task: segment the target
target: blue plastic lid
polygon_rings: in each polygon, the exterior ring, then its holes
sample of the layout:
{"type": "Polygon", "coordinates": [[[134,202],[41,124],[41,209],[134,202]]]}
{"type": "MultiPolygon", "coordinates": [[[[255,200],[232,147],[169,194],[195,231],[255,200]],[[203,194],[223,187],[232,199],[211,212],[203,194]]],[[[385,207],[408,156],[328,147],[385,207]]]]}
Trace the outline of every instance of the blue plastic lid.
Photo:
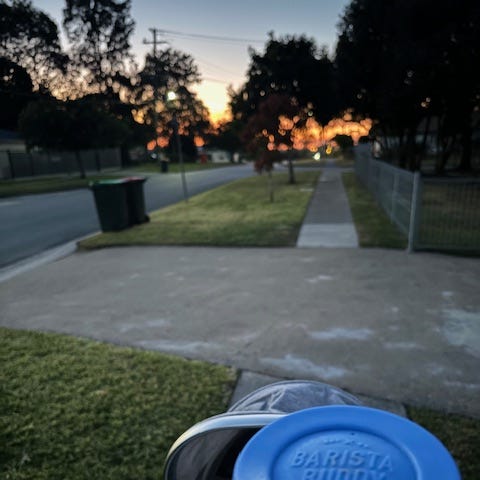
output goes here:
{"type": "Polygon", "coordinates": [[[453,459],[447,450],[439,440],[420,426],[408,420],[381,410],[355,406],[325,406],[302,410],[286,416],[261,429],[247,444],[236,461],[233,480],[439,480],[460,480],[460,475],[453,459]]]}

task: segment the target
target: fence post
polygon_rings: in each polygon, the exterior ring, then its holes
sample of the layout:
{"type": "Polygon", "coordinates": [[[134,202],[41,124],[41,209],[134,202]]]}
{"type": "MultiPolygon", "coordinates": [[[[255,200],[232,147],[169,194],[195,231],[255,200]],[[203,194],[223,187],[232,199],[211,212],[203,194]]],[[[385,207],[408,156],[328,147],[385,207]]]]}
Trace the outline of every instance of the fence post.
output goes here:
{"type": "Polygon", "coordinates": [[[100,172],[101,170],[101,165],[99,153],[97,149],[95,151],[95,162],[97,171],[100,172]]]}
{"type": "Polygon", "coordinates": [[[394,171],[393,169],[394,175],[393,190],[391,200],[391,218],[394,224],[395,223],[397,222],[395,220],[396,216],[396,209],[398,193],[399,185],[399,175],[396,169],[394,171]]]}
{"type": "Polygon", "coordinates": [[[29,159],[31,174],[32,177],[35,176],[34,162],[32,153],[30,152],[27,154],[29,155],[29,159]]]}
{"type": "Polygon", "coordinates": [[[368,158],[368,172],[367,176],[368,182],[367,181],[368,188],[372,193],[373,194],[372,174],[372,163],[373,163],[371,158],[368,158]]]}
{"type": "Polygon", "coordinates": [[[420,226],[421,209],[422,197],[422,181],[421,174],[418,170],[414,175],[414,180],[412,194],[410,214],[410,218],[408,242],[408,252],[411,253],[414,251],[416,246],[418,242],[418,238],[420,226]]]}
{"type": "Polygon", "coordinates": [[[81,157],[81,153],[79,150],[75,150],[75,155],[77,163],[81,178],[83,179],[86,178],[86,174],[84,166],[83,160],[81,157]]]}
{"type": "Polygon", "coordinates": [[[15,172],[12,158],[10,149],[6,151],[10,170],[10,173],[11,179],[15,179],[15,172]]]}

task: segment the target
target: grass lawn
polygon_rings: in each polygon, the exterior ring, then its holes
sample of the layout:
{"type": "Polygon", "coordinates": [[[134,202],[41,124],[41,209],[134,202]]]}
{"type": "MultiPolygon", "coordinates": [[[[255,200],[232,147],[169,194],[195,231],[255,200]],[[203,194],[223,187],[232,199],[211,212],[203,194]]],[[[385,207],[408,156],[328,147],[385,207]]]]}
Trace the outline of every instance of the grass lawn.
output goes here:
{"type": "MultiPolygon", "coordinates": [[[[0,198],[14,196],[62,191],[81,188],[87,188],[91,181],[108,179],[129,176],[135,171],[147,173],[160,173],[160,167],[156,164],[143,164],[137,167],[129,169],[125,171],[120,170],[107,174],[92,175],[84,179],[77,176],[72,177],[68,176],[36,177],[26,179],[6,180],[0,180],[0,198]]],[[[188,172],[209,170],[209,169],[233,166],[239,164],[207,164],[185,163],[185,171],[188,172]]],[[[169,164],[169,173],[180,173],[180,168],[179,164],[169,164]]]]}
{"type": "Polygon", "coordinates": [[[88,187],[91,181],[115,178],[121,175],[121,172],[117,172],[107,175],[93,175],[83,179],[79,177],[45,177],[28,179],[10,180],[0,180],[0,197],[6,197],[22,195],[44,193],[68,190],[88,187]]]}
{"type": "Polygon", "coordinates": [[[297,184],[288,186],[286,172],[273,175],[275,186],[275,201],[270,203],[266,176],[259,176],[237,181],[193,197],[188,200],[157,211],[150,215],[151,222],[122,231],[103,233],[80,242],[80,248],[95,248],[128,245],[193,245],[216,246],[294,246],[310,198],[317,180],[319,172],[296,172],[297,184]]]}
{"type": "MultiPolygon", "coordinates": [[[[61,335],[18,331],[0,328],[0,406],[0,478],[7,480],[36,480],[125,479],[150,480],[162,478],[163,465],[168,450],[179,434],[200,420],[225,411],[236,380],[236,372],[229,368],[196,361],[189,361],[159,353],[114,346],[61,335]]],[[[477,480],[480,469],[480,420],[416,408],[407,408],[410,418],[437,436],[451,452],[458,464],[464,480],[477,480]]]]}
{"type": "Polygon", "coordinates": [[[0,474],[0,478],[7,480],[148,479],[161,479],[166,453],[177,437],[193,424],[205,418],[225,411],[234,386],[236,372],[228,368],[151,352],[118,347],[62,335],[16,331],[0,328],[0,474]]]}
{"type": "Polygon", "coordinates": [[[445,414],[427,409],[407,407],[407,413],[410,419],[422,426],[439,438],[453,456],[459,468],[463,480],[478,480],[480,471],[480,420],[457,415],[445,414]]]}
{"type": "MultiPolygon", "coordinates": [[[[418,244],[419,249],[428,249],[471,256],[480,256],[480,217],[478,213],[480,205],[479,185],[471,183],[466,185],[432,182],[427,179],[424,184],[421,211],[421,221],[418,244]]],[[[373,196],[356,178],[354,173],[343,173],[343,181],[348,197],[353,217],[362,247],[406,248],[408,242],[406,237],[394,225],[383,210],[375,201],[373,196]]]]}
{"type": "MultiPolygon", "coordinates": [[[[203,171],[218,168],[224,168],[234,166],[238,166],[242,164],[234,163],[204,163],[206,164],[185,162],[184,164],[185,172],[203,171]]],[[[128,170],[135,170],[139,172],[152,173],[161,173],[161,167],[156,163],[143,163],[128,170]]],[[[180,164],[176,163],[168,163],[168,173],[180,173],[181,171],[180,164]]]]}
{"type": "Polygon", "coordinates": [[[421,210],[421,223],[419,235],[420,247],[424,246],[448,250],[457,248],[460,252],[463,248],[466,255],[470,250],[472,255],[480,255],[480,187],[479,183],[463,184],[433,183],[426,180],[423,187],[423,196],[421,210]]]}
{"type": "Polygon", "coordinates": [[[360,247],[398,248],[404,250],[407,246],[407,239],[392,223],[382,209],[375,201],[373,197],[368,190],[359,183],[353,172],[349,172],[342,175],[343,182],[348,198],[354,222],[359,238],[360,247]]]}
{"type": "Polygon", "coordinates": [[[324,152],[319,160],[314,160],[313,156],[295,160],[293,165],[300,167],[309,167],[313,168],[315,167],[320,168],[329,165],[346,168],[354,166],[354,162],[353,153],[350,151],[342,152],[344,151],[340,151],[327,155],[324,152]]]}

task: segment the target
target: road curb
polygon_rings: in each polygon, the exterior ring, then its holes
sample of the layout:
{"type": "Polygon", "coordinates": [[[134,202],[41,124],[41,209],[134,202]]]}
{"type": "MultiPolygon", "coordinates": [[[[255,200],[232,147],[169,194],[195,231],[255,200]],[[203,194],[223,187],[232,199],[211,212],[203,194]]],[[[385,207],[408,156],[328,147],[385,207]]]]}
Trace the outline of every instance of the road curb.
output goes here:
{"type": "Polygon", "coordinates": [[[94,233],[86,235],[45,251],[26,258],[0,269],[0,283],[4,282],[21,274],[25,273],[34,269],[68,256],[76,252],[78,248],[77,244],[81,241],[99,233],[100,232],[94,232],[94,233]]]}

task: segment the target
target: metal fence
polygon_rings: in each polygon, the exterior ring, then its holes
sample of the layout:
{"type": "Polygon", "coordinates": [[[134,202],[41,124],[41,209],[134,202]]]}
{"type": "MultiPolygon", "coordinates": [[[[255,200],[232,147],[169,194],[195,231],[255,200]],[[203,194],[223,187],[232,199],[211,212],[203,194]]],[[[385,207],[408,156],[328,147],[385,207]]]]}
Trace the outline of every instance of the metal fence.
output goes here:
{"type": "Polygon", "coordinates": [[[480,252],[480,180],[474,179],[439,179],[423,178],[421,188],[421,202],[417,209],[418,220],[414,243],[415,248],[420,249],[438,250],[471,251],[480,252]]]}
{"type": "Polygon", "coordinates": [[[414,174],[412,173],[372,159],[363,158],[356,160],[355,165],[356,175],[371,192],[377,201],[384,209],[394,224],[396,224],[400,231],[408,236],[410,220],[414,181],[414,174]]]}
{"type": "Polygon", "coordinates": [[[0,179],[10,179],[21,178],[45,175],[66,174],[72,174],[81,173],[82,169],[86,171],[99,171],[112,168],[121,168],[121,154],[119,149],[102,149],[100,150],[85,150],[78,152],[30,153],[7,151],[0,151],[0,179]]]}
{"type": "Polygon", "coordinates": [[[355,171],[358,178],[370,191],[392,221],[408,238],[408,250],[439,250],[465,252],[473,251],[480,252],[480,180],[467,178],[461,179],[443,179],[424,177],[418,172],[412,173],[365,156],[356,158],[355,171]]]}

